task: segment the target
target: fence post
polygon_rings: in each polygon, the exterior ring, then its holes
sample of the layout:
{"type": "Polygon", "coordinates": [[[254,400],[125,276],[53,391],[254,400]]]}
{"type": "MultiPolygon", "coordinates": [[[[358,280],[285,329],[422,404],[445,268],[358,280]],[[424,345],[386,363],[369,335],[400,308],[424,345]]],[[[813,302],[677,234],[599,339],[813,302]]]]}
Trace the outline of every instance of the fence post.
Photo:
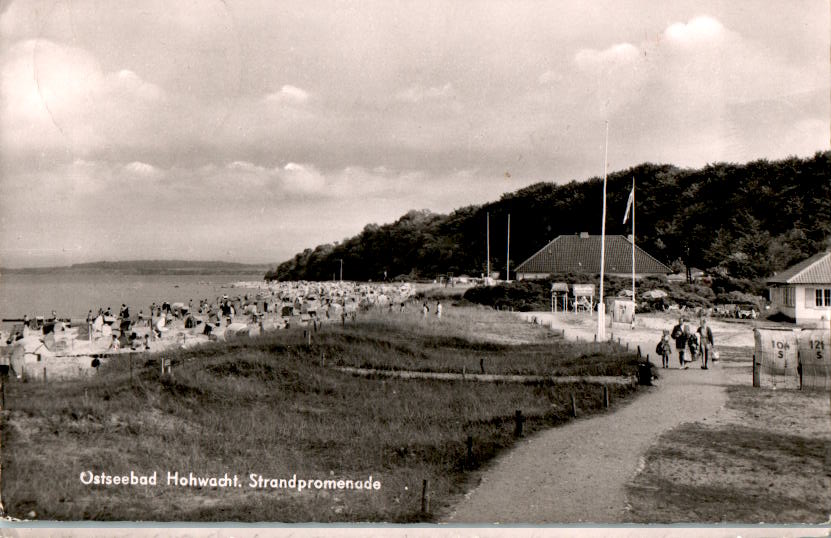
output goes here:
{"type": "Polygon", "coordinates": [[[484,358],[480,358],[480,369],[482,374],[486,373],[485,372],[484,363],[484,358]]]}
{"type": "Polygon", "coordinates": [[[641,348],[639,344],[637,347],[638,358],[642,356],[641,348]]]}
{"type": "Polygon", "coordinates": [[[577,408],[575,396],[572,392],[570,395],[571,400],[572,412],[572,416],[576,418],[577,416],[577,408]]]}
{"type": "Polygon", "coordinates": [[[429,508],[429,499],[427,491],[428,487],[428,480],[424,478],[422,486],[421,505],[421,510],[422,514],[428,513],[429,508]]]}
{"type": "Polygon", "coordinates": [[[610,405],[610,400],[608,387],[607,385],[603,385],[603,395],[604,409],[608,409],[610,405]]]}
{"type": "Polygon", "coordinates": [[[43,369],[43,382],[46,383],[47,383],[47,369],[45,366],[43,369]]]}
{"type": "Polygon", "coordinates": [[[521,410],[515,410],[515,424],[514,437],[521,437],[522,435],[523,426],[524,418],[522,414],[521,410]]]}

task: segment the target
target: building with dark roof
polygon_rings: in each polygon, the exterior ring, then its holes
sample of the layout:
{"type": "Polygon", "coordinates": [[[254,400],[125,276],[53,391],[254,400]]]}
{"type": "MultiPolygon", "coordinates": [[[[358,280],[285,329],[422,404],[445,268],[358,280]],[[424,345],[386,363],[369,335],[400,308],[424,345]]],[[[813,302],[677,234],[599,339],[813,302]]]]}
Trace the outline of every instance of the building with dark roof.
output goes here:
{"type": "MultiPolygon", "coordinates": [[[[584,232],[578,235],[560,235],[516,267],[517,279],[543,278],[553,273],[571,273],[600,274],[601,235],[590,235],[584,232]]],[[[613,276],[632,276],[632,240],[622,235],[607,235],[605,247],[605,274],[613,276]]],[[[636,278],[652,275],[666,275],[672,272],[669,268],[635,244],[635,260],[636,278]]]]}
{"type": "Polygon", "coordinates": [[[769,278],[767,282],[769,289],[772,306],[801,324],[813,324],[831,319],[831,251],[824,251],[817,254],[769,278]]]}

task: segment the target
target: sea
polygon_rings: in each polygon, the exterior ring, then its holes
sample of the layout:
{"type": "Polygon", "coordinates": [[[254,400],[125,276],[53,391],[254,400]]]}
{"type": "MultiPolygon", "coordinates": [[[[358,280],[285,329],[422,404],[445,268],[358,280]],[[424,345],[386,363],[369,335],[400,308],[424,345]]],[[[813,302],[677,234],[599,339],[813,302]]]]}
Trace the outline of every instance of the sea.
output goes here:
{"type": "Polygon", "coordinates": [[[134,317],[141,309],[147,316],[152,303],[179,302],[187,303],[191,298],[196,305],[201,298],[211,301],[224,295],[232,297],[250,294],[252,290],[244,288],[234,289],[233,283],[244,281],[261,281],[263,276],[251,273],[235,274],[144,275],[100,273],[65,273],[52,274],[14,273],[0,275],[0,319],[22,318],[25,313],[31,318],[38,316],[50,317],[53,309],[60,318],[85,319],[89,310],[110,309],[117,315],[122,304],[126,304],[134,317]]]}

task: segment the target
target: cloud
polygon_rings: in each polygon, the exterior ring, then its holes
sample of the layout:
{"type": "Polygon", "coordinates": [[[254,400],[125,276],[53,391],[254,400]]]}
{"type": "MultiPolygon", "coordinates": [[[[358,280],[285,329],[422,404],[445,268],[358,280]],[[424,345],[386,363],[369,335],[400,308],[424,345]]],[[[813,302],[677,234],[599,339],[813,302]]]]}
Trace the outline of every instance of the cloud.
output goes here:
{"type": "Polygon", "coordinates": [[[322,194],[326,185],[326,179],[314,166],[307,164],[299,164],[292,162],[288,162],[279,173],[282,187],[286,190],[288,194],[322,194]]]}
{"type": "Polygon", "coordinates": [[[299,105],[307,103],[310,97],[309,93],[302,89],[291,85],[284,85],[279,91],[268,94],[265,98],[265,102],[274,102],[284,104],[292,104],[299,105]]]}
{"type": "Polygon", "coordinates": [[[420,85],[412,86],[397,93],[395,97],[399,101],[410,103],[419,103],[424,101],[450,99],[456,97],[456,92],[451,82],[440,86],[425,87],[420,85]]]}
{"type": "Polygon", "coordinates": [[[629,43],[620,43],[601,51],[590,49],[582,49],[575,54],[574,61],[578,68],[584,70],[593,70],[615,68],[625,68],[626,65],[634,63],[639,59],[640,53],[637,47],[629,43]]]}
{"type": "Polygon", "coordinates": [[[679,22],[670,25],[663,33],[664,37],[672,43],[683,46],[710,45],[714,45],[723,41],[728,37],[728,33],[722,23],[714,18],[706,15],[701,15],[690,19],[687,23],[679,22]]]}
{"type": "Polygon", "coordinates": [[[113,72],[104,72],[96,59],[83,49],[40,39],[17,42],[4,52],[2,59],[2,116],[4,127],[0,140],[4,148],[23,153],[37,153],[59,150],[84,155],[104,145],[135,142],[137,138],[147,136],[150,119],[156,110],[165,100],[165,91],[160,87],[142,80],[135,72],[125,69],[113,72]]]}
{"type": "Polygon", "coordinates": [[[142,162],[134,161],[124,166],[124,170],[129,173],[139,176],[150,177],[156,177],[160,175],[160,170],[152,165],[142,162]]]}

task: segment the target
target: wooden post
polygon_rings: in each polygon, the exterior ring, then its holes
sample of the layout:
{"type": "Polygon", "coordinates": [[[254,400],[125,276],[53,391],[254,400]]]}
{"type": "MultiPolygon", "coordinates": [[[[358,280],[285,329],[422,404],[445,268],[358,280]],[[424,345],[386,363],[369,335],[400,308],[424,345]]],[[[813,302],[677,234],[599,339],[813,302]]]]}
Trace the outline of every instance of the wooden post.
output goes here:
{"type": "Polygon", "coordinates": [[[523,423],[525,419],[522,415],[521,410],[515,410],[515,426],[514,437],[522,437],[523,423]]]}
{"type": "Polygon", "coordinates": [[[467,449],[466,453],[465,468],[471,468],[473,464],[473,453],[472,448],[473,444],[473,440],[472,436],[468,436],[466,440],[466,449],[467,449]]]}
{"type": "Polygon", "coordinates": [[[603,385],[603,398],[604,408],[607,409],[610,407],[610,403],[609,390],[607,385],[603,385]]]}
{"type": "Polygon", "coordinates": [[[428,480],[424,478],[422,486],[421,505],[421,510],[422,514],[428,513],[429,508],[429,499],[427,491],[428,487],[428,480]]]}
{"type": "Polygon", "coordinates": [[[484,358],[480,358],[480,369],[482,374],[486,373],[485,372],[484,363],[484,358]]]}
{"type": "Polygon", "coordinates": [[[307,342],[307,346],[310,347],[311,345],[311,331],[308,331],[308,333],[307,338],[308,338],[307,342]]]}
{"type": "Polygon", "coordinates": [[[637,349],[638,357],[642,357],[641,348],[639,344],[637,347],[637,349]]]}
{"type": "Polygon", "coordinates": [[[572,416],[576,418],[577,416],[577,410],[576,401],[575,397],[573,393],[570,394],[571,399],[572,411],[572,416]]]}
{"type": "Polygon", "coordinates": [[[43,369],[43,382],[46,383],[47,383],[47,369],[45,366],[43,369]]]}

